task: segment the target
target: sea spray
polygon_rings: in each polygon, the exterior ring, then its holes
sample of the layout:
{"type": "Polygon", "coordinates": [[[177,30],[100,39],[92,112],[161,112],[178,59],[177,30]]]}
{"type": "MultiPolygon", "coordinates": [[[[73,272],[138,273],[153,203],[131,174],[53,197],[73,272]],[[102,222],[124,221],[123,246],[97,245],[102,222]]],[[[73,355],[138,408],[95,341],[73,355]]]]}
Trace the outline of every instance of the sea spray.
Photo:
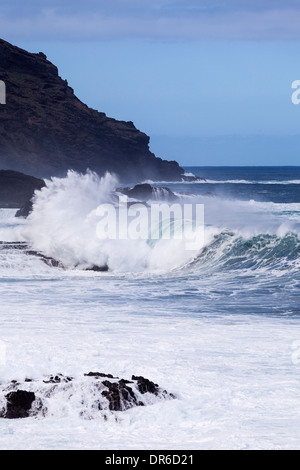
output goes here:
{"type": "Polygon", "coordinates": [[[87,265],[91,263],[105,264],[107,260],[105,256],[97,247],[93,219],[93,211],[102,203],[110,201],[111,192],[118,180],[112,175],[108,174],[101,178],[91,171],[83,175],[70,170],[66,178],[54,178],[46,181],[46,186],[42,191],[36,192],[33,203],[33,211],[28,218],[28,222],[23,232],[24,239],[35,249],[62,262],[67,267],[73,267],[77,265],[87,265]]]}
{"type": "MultiPolygon", "coordinates": [[[[149,215],[152,209],[151,205],[141,205],[138,216],[127,229],[126,236],[123,236],[124,226],[119,227],[118,236],[105,236],[105,222],[104,217],[109,207],[113,212],[114,216],[123,209],[115,191],[118,182],[115,176],[108,173],[101,178],[94,173],[89,171],[85,174],[79,174],[70,170],[65,178],[51,178],[43,190],[36,192],[33,203],[33,211],[28,218],[27,224],[23,231],[23,237],[33,248],[59,261],[67,268],[75,268],[84,269],[93,266],[102,266],[107,265],[111,271],[127,272],[156,271],[163,271],[172,269],[184,264],[195,257],[204,244],[203,232],[203,211],[197,211],[201,216],[200,225],[193,228],[192,222],[186,223],[183,219],[184,228],[178,223],[173,224],[175,231],[172,236],[165,237],[166,230],[172,225],[170,213],[165,216],[161,222],[162,234],[153,236],[153,232],[148,226],[149,215]],[[130,231],[133,225],[137,232],[140,225],[140,236],[136,237],[130,231]],[[142,233],[146,226],[146,236],[142,233]]],[[[129,204],[128,215],[134,215],[133,206],[129,204]]],[[[116,228],[110,220],[109,231],[116,228]]],[[[125,218],[118,217],[118,223],[125,218]]],[[[182,209],[178,203],[178,209],[182,209]]]]}
{"type": "Polygon", "coordinates": [[[53,178],[47,182],[47,186],[35,194],[32,214],[28,218],[27,223],[17,229],[25,240],[36,250],[59,261],[67,268],[87,269],[93,266],[107,266],[111,272],[164,272],[193,266],[202,272],[206,270],[251,269],[279,267],[293,269],[298,266],[299,250],[299,204],[275,204],[271,202],[244,201],[196,196],[191,200],[183,195],[177,207],[183,216],[172,221],[170,213],[173,205],[159,204],[156,200],[149,204],[140,204],[118,194],[115,189],[118,185],[117,177],[108,173],[101,178],[96,174],[89,171],[85,174],[80,174],[70,171],[65,178],[53,178]],[[205,204],[205,230],[200,231],[195,243],[189,250],[189,243],[194,233],[191,214],[188,221],[183,217],[188,213],[183,210],[188,201],[190,209],[205,204]],[[158,224],[148,224],[157,207],[163,207],[168,209],[158,224]],[[109,208],[112,212],[115,222],[105,218],[109,208]],[[128,228],[128,214],[136,217],[128,228]],[[106,232],[105,225],[109,226],[110,235],[106,232]]]}

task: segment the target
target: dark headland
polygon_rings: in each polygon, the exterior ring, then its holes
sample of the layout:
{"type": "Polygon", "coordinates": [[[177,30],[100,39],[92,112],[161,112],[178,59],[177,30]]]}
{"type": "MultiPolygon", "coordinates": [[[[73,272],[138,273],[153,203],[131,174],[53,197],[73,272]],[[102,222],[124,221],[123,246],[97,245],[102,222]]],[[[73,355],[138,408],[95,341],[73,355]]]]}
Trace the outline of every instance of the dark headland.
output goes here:
{"type": "MultiPolygon", "coordinates": [[[[9,170],[0,170],[0,208],[19,208],[25,204],[29,205],[26,216],[30,208],[30,201],[35,191],[41,189],[45,186],[45,182],[41,179],[36,178],[22,173],[9,170]]],[[[25,206],[23,210],[27,210],[25,206]]]]}
{"type": "Polygon", "coordinates": [[[0,79],[6,83],[6,105],[0,105],[0,169],[22,172],[40,178],[65,175],[67,170],[72,169],[79,172],[85,172],[87,168],[100,174],[110,171],[118,175],[122,182],[139,182],[146,179],[170,181],[181,180],[184,171],[177,162],[163,160],[155,156],[149,149],[149,136],[137,130],[132,122],[124,122],[107,117],[105,113],[90,108],[77,98],[68,83],[59,76],[57,67],[49,61],[44,53],[30,53],[0,39],[0,79]]]}

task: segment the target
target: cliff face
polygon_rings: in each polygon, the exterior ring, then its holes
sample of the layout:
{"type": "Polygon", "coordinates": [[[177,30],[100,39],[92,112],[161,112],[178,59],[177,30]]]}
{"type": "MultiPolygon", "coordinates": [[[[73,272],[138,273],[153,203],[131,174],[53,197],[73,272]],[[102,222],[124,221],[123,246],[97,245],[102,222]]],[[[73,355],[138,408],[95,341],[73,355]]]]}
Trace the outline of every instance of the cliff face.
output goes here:
{"type": "Polygon", "coordinates": [[[6,105],[0,105],[0,169],[11,169],[31,174],[38,177],[61,176],[70,168],[83,173],[88,168],[101,174],[108,170],[117,173],[123,181],[136,181],[147,179],[177,181],[184,172],[176,162],[169,162],[156,157],[149,149],[149,137],[136,129],[132,122],[124,122],[109,118],[103,113],[89,108],[76,97],[66,81],[60,78],[56,66],[49,62],[43,53],[33,54],[16,47],[0,39],[0,79],[6,83],[6,105]]]}

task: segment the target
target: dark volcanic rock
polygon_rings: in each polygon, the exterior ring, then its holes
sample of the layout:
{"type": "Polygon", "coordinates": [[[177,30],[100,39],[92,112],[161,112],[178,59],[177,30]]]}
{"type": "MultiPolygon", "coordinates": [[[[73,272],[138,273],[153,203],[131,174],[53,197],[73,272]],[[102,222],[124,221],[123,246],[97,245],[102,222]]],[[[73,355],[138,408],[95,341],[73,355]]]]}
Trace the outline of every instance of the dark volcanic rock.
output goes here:
{"type": "Polygon", "coordinates": [[[25,252],[27,255],[36,256],[41,259],[44,263],[51,267],[56,267],[63,268],[63,267],[62,263],[56,260],[51,257],[46,256],[43,254],[39,252],[31,250],[25,250],[25,252]]]}
{"type": "Polygon", "coordinates": [[[168,162],[156,157],[149,149],[149,137],[135,128],[134,123],[119,121],[107,117],[105,113],[89,108],[76,97],[73,90],[66,81],[59,77],[57,67],[50,62],[43,53],[36,54],[27,52],[0,39],[0,79],[6,83],[6,105],[0,105],[0,168],[6,169],[10,168],[40,177],[58,176],[63,175],[69,168],[84,173],[88,168],[100,174],[107,170],[118,174],[123,181],[144,180],[149,178],[155,180],[180,180],[184,170],[175,162],[168,162]]]}
{"type": "MultiPolygon", "coordinates": [[[[31,200],[34,194],[34,191],[42,189],[45,185],[45,182],[43,180],[17,172],[9,170],[0,170],[0,207],[14,208],[18,208],[26,203],[31,200]]],[[[1,154],[1,148],[0,150],[0,156],[1,154]]],[[[0,159],[1,162],[1,156],[0,159]]]]}
{"type": "Polygon", "coordinates": [[[112,374],[108,374],[96,372],[90,372],[86,374],[83,375],[88,377],[103,378],[109,378],[113,379],[114,378],[112,374]]]}
{"type": "Polygon", "coordinates": [[[102,266],[98,266],[94,265],[90,267],[85,269],[85,271],[102,272],[107,272],[109,269],[110,268],[106,265],[102,266]]]}
{"type": "Polygon", "coordinates": [[[133,406],[144,406],[144,403],[138,400],[132,388],[127,385],[127,381],[121,380],[118,382],[113,383],[107,380],[103,381],[103,385],[109,389],[102,392],[102,395],[108,400],[109,404],[109,409],[112,411],[123,411],[132,407],[133,406]]]}
{"type": "Polygon", "coordinates": [[[155,200],[166,201],[171,202],[176,200],[177,198],[173,192],[169,188],[163,187],[154,188],[154,187],[147,183],[137,185],[132,188],[118,188],[118,191],[127,196],[134,199],[145,202],[151,200],[155,200]]]}
{"type": "Polygon", "coordinates": [[[80,415],[89,419],[99,416],[107,417],[107,412],[122,412],[134,407],[146,406],[161,400],[175,399],[174,395],[161,388],[153,382],[141,376],[132,376],[132,380],[120,379],[110,374],[95,372],[90,372],[80,377],[72,377],[61,374],[54,374],[40,380],[26,379],[23,383],[13,380],[6,385],[2,383],[0,389],[0,418],[13,419],[37,416],[46,417],[49,410],[50,401],[59,395],[61,406],[65,408],[64,400],[68,402],[68,407],[78,410],[80,415]]]}
{"type": "Polygon", "coordinates": [[[32,404],[35,400],[35,393],[21,390],[16,390],[18,391],[11,392],[6,396],[7,402],[7,409],[4,418],[10,419],[25,418],[29,416],[29,411],[31,408],[32,404]]]}
{"type": "Polygon", "coordinates": [[[50,375],[47,379],[43,380],[43,383],[50,384],[58,384],[64,382],[66,382],[67,383],[72,381],[73,380],[72,377],[66,377],[61,374],[60,374],[53,376],[54,375],[50,375]]]}
{"type": "Polygon", "coordinates": [[[26,203],[22,205],[20,209],[16,212],[15,217],[20,217],[27,218],[33,210],[33,203],[31,199],[26,202],[26,203]]]}
{"type": "MultiPolygon", "coordinates": [[[[59,261],[38,251],[32,250],[26,243],[22,242],[10,242],[0,241],[0,251],[4,250],[7,251],[13,251],[17,250],[22,251],[29,256],[33,256],[37,257],[46,264],[50,267],[65,269],[64,265],[59,261]]],[[[102,266],[92,266],[85,268],[81,268],[85,271],[103,272],[107,272],[110,268],[106,265],[102,266]]]]}
{"type": "Polygon", "coordinates": [[[184,180],[182,181],[188,182],[201,181],[205,182],[206,180],[205,178],[197,176],[190,176],[184,175],[182,179],[184,180]]]}
{"type": "Polygon", "coordinates": [[[140,393],[144,394],[148,392],[153,394],[157,395],[159,391],[159,386],[153,382],[141,376],[134,376],[133,374],[132,379],[137,381],[137,385],[140,392],[140,393]]]}

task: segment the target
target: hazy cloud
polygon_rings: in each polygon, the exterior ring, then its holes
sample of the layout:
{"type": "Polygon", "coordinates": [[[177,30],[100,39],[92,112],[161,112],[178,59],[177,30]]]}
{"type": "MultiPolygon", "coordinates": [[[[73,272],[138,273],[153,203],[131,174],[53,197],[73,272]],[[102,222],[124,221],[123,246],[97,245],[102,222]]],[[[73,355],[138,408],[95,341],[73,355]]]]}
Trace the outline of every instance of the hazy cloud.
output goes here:
{"type": "Polygon", "coordinates": [[[35,39],[86,40],[131,38],[158,39],[300,39],[300,6],[298,0],[288,0],[284,2],[277,0],[190,0],[184,1],[156,0],[89,0],[83,2],[67,0],[60,2],[56,0],[30,0],[23,2],[16,0],[3,0],[0,7],[0,32],[2,38],[35,39]]]}

